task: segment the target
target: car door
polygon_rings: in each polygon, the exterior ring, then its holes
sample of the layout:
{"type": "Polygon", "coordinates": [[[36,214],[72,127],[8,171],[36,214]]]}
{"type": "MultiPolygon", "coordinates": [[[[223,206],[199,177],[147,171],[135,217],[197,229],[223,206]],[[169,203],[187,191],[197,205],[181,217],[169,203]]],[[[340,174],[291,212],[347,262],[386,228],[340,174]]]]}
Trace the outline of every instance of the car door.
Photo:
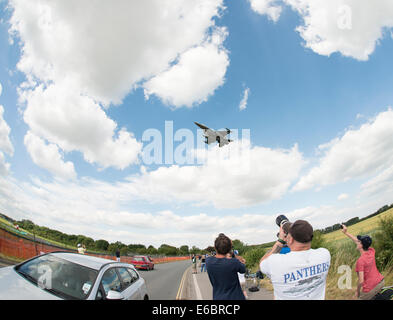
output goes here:
{"type": "Polygon", "coordinates": [[[141,294],[141,292],[139,288],[140,287],[139,283],[132,272],[133,272],[133,270],[129,268],[121,267],[117,267],[117,271],[120,277],[122,286],[122,291],[121,291],[125,299],[130,300],[140,300],[142,299],[141,294]]]}
{"type": "Polygon", "coordinates": [[[134,281],[136,284],[140,293],[141,299],[144,299],[144,296],[147,295],[147,290],[145,282],[145,280],[139,276],[138,272],[134,269],[130,268],[128,268],[128,270],[131,274],[133,277],[134,281]]]}
{"type": "Polygon", "coordinates": [[[119,292],[123,291],[122,290],[122,284],[119,276],[115,269],[116,268],[111,268],[107,270],[106,270],[102,277],[101,282],[101,288],[105,291],[103,292],[104,296],[104,300],[108,294],[109,291],[111,290],[119,292]]]}

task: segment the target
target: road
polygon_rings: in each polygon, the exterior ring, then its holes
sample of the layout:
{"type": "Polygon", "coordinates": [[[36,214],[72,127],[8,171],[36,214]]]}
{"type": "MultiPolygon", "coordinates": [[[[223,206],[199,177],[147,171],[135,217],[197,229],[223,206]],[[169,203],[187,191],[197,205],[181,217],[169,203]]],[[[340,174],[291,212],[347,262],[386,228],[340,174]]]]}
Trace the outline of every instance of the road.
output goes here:
{"type": "Polygon", "coordinates": [[[182,277],[186,269],[191,265],[190,260],[184,260],[186,261],[181,261],[159,264],[155,264],[154,270],[148,271],[139,271],[140,275],[145,279],[150,299],[153,300],[175,300],[177,295],[182,277]]]}
{"type": "MultiPolygon", "coordinates": [[[[154,270],[148,271],[140,270],[139,272],[141,276],[145,279],[149,295],[150,300],[175,300],[178,292],[181,280],[185,271],[190,265],[190,260],[180,261],[168,263],[158,264],[155,265],[154,270]]],[[[5,261],[0,259],[0,268],[10,265],[9,261],[5,261]]]]}

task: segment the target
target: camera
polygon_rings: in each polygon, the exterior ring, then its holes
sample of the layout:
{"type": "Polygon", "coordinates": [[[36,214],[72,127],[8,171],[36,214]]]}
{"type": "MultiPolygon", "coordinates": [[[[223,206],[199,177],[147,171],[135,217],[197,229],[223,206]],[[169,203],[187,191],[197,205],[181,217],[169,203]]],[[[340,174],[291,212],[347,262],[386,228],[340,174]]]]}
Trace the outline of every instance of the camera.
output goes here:
{"type": "MultiPolygon", "coordinates": [[[[277,226],[282,227],[285,233],[288,234],[291,224],[288,218],[284,215],[280,215],[276,218],[276,222],[277,226]]],[[[279,233],[278,232],[277,237],[279,236],[279,233]]]]}
{"type": "Polygon", "coordinates": [[[285,215],[279,215],[276,219],[276,224],[280,227],[284,224],[290,221],[289,220],[285,215]]]}

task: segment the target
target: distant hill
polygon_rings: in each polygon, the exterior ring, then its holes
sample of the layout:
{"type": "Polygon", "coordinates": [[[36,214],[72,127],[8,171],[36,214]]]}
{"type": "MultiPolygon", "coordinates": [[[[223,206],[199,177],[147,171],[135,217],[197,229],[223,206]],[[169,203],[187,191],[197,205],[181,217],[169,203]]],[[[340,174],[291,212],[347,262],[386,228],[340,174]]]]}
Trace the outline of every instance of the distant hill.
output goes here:
{"type": "MultiPolygon", "coordinates": [[[[355,217],[348,220],[349,221],[341,222],[341,223],[345,224],[348,227],[352,225],[356,224],[362,221],[369,219],[378,215],[388,210],[393,208],[393,204],[389,205],[391,206],[386,205],[382,207],[375,212],[363,218],[359,219],[359,217],[355,217]]],[[[327,227],[323,229],[318,229],[324,234],[326,234],[340,229],[340,223],[338,223],[328,227],[327,227]]]]}
{"type": "MultiPolygon", "coordinates": [[[[380,219],[386,219],[393,216],[393,208],[388,209],[388,210],[381,212],[376,215],[371,215],[366,218],[361,219],[358,223],[351,225],[348,229],[349,232],[354,235],[362,234],[363,235],[367,234],[371,236],[378,231],[380,227],[379,223],[380,219]]],[[[339,230],[337,230],[323,235],[324,239],[328,242],[338,241],[346,239],[346,236],[339,230]]]]}

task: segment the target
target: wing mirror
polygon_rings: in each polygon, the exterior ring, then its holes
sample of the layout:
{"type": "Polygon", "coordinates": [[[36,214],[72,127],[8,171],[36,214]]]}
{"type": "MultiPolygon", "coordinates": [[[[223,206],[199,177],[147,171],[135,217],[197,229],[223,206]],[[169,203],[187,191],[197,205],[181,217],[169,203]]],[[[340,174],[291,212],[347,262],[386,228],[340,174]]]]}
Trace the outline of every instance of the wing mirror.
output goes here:
{"type": "Polygon", "coordinates": [[[110,290],[107,295],[107,299],[110,300],[123,300],[124,298],[124,296],[119,292],[112,290],[110,290]]]}

